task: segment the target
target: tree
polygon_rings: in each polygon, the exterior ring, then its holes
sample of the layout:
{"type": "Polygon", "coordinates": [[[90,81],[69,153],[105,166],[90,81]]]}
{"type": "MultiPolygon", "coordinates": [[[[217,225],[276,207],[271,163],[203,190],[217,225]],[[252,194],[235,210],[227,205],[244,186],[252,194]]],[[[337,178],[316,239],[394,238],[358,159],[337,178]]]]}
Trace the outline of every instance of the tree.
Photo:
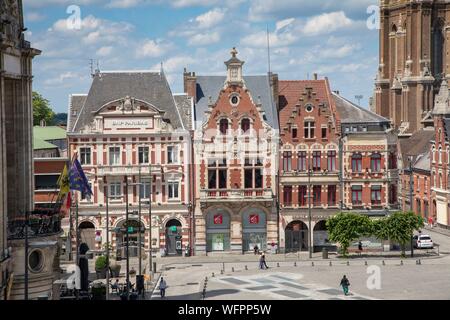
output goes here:
{"type": "Polygon", "coordinates": [[[388,234],[390,240],[399,243],[401,247],[402,252],[402,256],[405,256],[405,248],[406,244],[410,242],[413,234],[414,230],[418,230],[422,227],[424,223],[424,219],[412,212],[396,212],[387,218],[386,221],[387,234],[388,234]]]}
{"type": "Polygon", "coordinates": [[[366,216],[352,213],[340,213],[335,216],[329,219],[326,224],[330,239],[332,241],[340,244],[343,256],[348,256],[348,249],[352,241],[356,240],[363,236],[369,236],[373,230],[370,218],[366,216]]]}
{"type": "Polygon", "coordinates": [[[41,120],[45,120],[46,124],[49,125],[53,125],[55,114],[52,109],[51,109],[49,100],[43,98],[43,96],[36,92],[32,92],[33,114],[33,124],[36,125],[40,125],[41,120]]]}

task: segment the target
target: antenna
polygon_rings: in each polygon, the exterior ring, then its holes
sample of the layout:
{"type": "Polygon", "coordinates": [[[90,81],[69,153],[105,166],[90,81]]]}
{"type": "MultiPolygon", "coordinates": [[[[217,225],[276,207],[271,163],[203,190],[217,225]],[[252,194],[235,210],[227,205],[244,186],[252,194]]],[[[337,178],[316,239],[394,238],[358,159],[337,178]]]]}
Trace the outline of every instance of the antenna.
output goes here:
{"type": "Polygon", "coordinates": [[[355,99],[358,100],[358,106],[360,106],[360,101],[365,97],[362,95],[355,95],[355,99]]]}
{"type": "Polygon", "coordinates": [[[268,72],[270,75],[271,71],[271,67],[270,50],[270,45],[269,28],[267,23],[266,27],[267,25],[267,45],[268,61],[268,72]]]}
{"type": "Polygon", "coordinates": [[[93,78],[94,75],[94,59],[89,59],[90,61],[90,73],[93,78]]]}
{"type": "Polygon", "coordinates": [[[100,72],[99,64],[99,60],[97,60],[96,67],[96,72],[100,72]]]}

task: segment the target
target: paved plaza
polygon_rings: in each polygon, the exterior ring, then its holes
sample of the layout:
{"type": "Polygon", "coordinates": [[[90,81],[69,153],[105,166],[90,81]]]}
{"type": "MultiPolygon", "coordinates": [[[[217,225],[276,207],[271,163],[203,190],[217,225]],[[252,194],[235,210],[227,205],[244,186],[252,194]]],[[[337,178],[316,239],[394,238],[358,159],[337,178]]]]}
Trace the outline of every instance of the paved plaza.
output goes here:
{"type": "MultiPolygon", "coordinates": [[[[187,258],[182,259],[177,263],[167,263],[161,266],[161,273],[167,281],[168,287],[165,300],[201,300],[206,278],[206,300],[340,300],[415,299],[444,300],[450,299],[450,239],[445,235],[424,229],[423,233],[431,234],[435,242],[441,245],[441,256],[420,257],[423,251],[415,250],[416,258],[372,257],[343,260],[333,259],[325,260],[317,259],[309,260],[303,256],[299,258],[291,257],[287,258],[282,255],[268,256],[269,270],[258,270],[258,258],[250,255],[232,258],[208,257],[196,257],[197,263],[185,263],[187,258]],[[350,279],[350,295],[345,297],[339,285],[340,280],[344,274],[350,279]],[[373,288],[373,271],[379,272],[380,288],[373,288]]],[[[152,295],[152,299],[161,299],[156,288],[152,295]]]]}

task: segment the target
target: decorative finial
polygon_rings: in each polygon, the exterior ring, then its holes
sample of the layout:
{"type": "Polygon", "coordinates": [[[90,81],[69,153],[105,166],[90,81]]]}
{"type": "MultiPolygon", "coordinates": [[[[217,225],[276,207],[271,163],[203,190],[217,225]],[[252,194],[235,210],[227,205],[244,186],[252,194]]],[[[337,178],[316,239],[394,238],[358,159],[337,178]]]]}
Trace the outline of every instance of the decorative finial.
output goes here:
{"type": "Polygon", "coordinates": [[[236,57],[238,53],[238,52],[234,46],[232,50],[231,49],[231,54],[233,58],[237,58],[236,57]]]}

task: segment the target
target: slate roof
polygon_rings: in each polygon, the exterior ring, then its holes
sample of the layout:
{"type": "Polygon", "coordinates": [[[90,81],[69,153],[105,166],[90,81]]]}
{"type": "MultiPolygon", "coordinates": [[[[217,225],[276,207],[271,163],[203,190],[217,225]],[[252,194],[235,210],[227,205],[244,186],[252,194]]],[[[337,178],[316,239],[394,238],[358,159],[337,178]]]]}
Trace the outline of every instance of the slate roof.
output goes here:
{"type": "Polygon", "coordinates": [[[107,72],[103,71],[95,74],[93,80],[92,84],[83,106],[79,113],[76,121],[72,127],[72,131],[78,132],[92,122],[95,113],[104,105],[110,102],[124,98],[127,96],[144,101],[154,106],[161,111],[165,111],[164,118],[170,122],[174,129],[183,128],[184,125],[165,75],[163,72],[147,71],[115,71],[107,72]]]}
{"type": "Polygon", "coordinates": [[[73,127],[82,107],[83,107],[87,97],[87,94],[73,94],[69,96],[69,107],[67,129],[68,132],[72,131],[73,127]],[[75,116],[72,112],[76,112],[75,116]]]}
{"type": "Polygon", "coordinates": [[[378,115],[375,113],[369,110],[357,105],[334,92],[333,91],[332,96],[335,102],[336,108],[340,118],[342,124],[357,123],[391,123],[388,119],[378,115]]]}
{"type": "Polygon", "coordinates": [[[431,169],[430,151],[429,151],[424,154],[418,156],[416,161],[413,166],[413,170],[416,169],[416,170],[427,171],[429,172],[431,169]]]}
{"type": "Polygon", "coordinates": [[[192,109],[193,99],[186,94],[174,94],[174,99],[178,109],[180,111],[180,115],[184,124],[185,124],[185,128],[191,130],[192,128],[192,109]]]}
{"type": "Polygon", "coordinates": [[[430,145],[430,141],[434,139],[435,133],[434,128],[426,128],[418,131],[414,133],[411,137],[407,138],[403,138],[399,140],[400,147],[400,151],[405,167],[409,165],[408,160],[408,156],[412,156],[414,162],[419,156],[429,152],[430,145]]]}
{"type": "MultiPolygon", "coordinates": [[[[258,103],[258,97],[260,97],[262,108],[265,112],[266,120],[269,125],[273,128],[278,129],[278,117],[275,103],[270,83],[270,79],[268,75],[264,75],[260,76],[247,76],[243,77],[245,84],[249,91],[254,102],[258,103]]],[[[203,122],[205,119],[205,113],[208,109],[208,105],[209,97],[211,97],[213,102],[217,101],[220,92],[223,87],[226,80],[226,76],[197,76],[197,85],[196,89],[197,99],[195,110],[195,121],[203,122]]]]}

